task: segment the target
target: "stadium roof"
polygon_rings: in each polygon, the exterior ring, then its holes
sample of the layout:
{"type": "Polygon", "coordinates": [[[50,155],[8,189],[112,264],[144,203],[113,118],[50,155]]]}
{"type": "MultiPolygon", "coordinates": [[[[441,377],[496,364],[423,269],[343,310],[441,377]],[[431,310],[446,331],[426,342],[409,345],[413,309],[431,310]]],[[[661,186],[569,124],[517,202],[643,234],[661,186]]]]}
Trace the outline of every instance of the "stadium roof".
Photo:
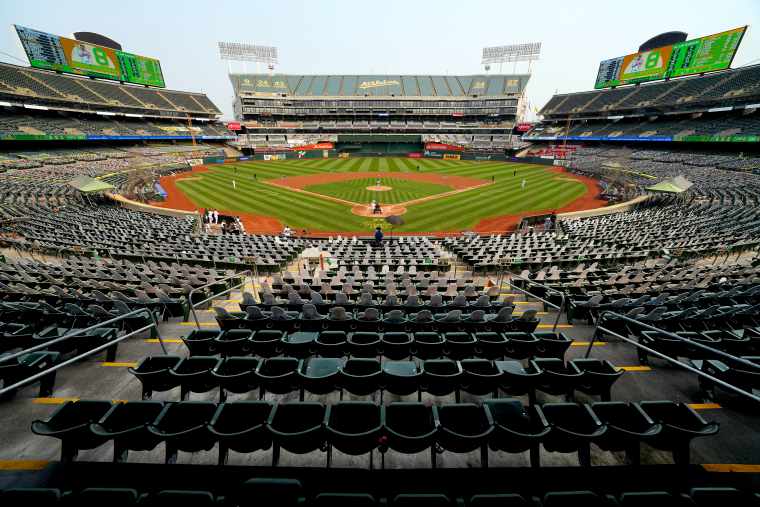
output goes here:
{"type": "Polygon", "coordinates": [[[394,75],[273,75],[229,74],[235,92],[248,92],[259,95],[324,96],[364,96],[368,94],[375,96],[433,96],[464,97],[475,95],[496,96],[510,94],[523,94],[531,75],[474,75],[464,76],[394,75]]]}
{"type": "Polygon", "coordinates": [[[663,193],[674,193],[679,194],[690,188],[693,184],[681,176],[676,176],[646,189],[645,191],[663,193]]]}
{"type": "Polygon", "coordinates": [[[73,187],[83,193],[87,194],[116,189],[117,187],[85,175],[81,175],[68,182],[73,187]]]}

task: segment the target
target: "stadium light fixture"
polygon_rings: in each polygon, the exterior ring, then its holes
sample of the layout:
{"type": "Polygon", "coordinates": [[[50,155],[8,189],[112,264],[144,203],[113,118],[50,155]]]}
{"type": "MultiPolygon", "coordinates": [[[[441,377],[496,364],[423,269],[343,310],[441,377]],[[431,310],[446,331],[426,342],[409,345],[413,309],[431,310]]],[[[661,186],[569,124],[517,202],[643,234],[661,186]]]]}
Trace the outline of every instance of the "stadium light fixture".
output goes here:
{"type": "Polygon", "coordinates": [[[516,72],[516,63],[519,61],[529,61],[529,72],[532,60],[538,60],[541,49],[541,42],[529,43],[512,45],[489,47],[483,48],[482,59],[482,64],[500,63],[500,75],[502,72],[503,62],[515,62],[515,68],[513,72],[516,72]]]}
{"type": "Polygon", "coordinates": [[[259,63],[266,63],[272,72],[275,64],[278,64],[277,57],[277,47],[252,45],[236,43],[218,42],[221,59],[227,59],[231,74],[231,66],[230,61],[234,60],[243,62],[244,72],[247,72],[245,66],[245,61],[255,61],[257,64],[257,73],[260,72],[259,63]]]}

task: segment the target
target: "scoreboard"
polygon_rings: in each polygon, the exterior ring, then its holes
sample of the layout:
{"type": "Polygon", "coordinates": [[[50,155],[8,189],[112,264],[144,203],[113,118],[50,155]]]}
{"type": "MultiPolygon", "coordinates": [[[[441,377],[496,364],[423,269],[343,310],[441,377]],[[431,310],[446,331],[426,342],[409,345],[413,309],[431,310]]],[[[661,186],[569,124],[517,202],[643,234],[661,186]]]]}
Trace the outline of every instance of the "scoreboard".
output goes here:
{"type": "Polygon", "coordinates": [[[752,27],[747,26],[705,37],[600,62],[595,87],[596,89],[710,72],[729,68],[733,60],[739,53],[743,42],[752,27]]]}
{"type": "Polygon", "coordinates": [[[11,28],[32,67],[85,76],[160,87],[166,87],[159,61],[129,53],[46,33],[12,24],[11,28]]]}

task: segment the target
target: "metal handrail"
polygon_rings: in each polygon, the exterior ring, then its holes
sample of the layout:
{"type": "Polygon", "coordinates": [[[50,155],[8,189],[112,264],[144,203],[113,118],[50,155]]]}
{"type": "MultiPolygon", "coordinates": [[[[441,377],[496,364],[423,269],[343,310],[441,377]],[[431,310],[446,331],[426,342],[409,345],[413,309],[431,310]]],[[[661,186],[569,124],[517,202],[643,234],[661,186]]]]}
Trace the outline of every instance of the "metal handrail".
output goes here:
{"type": "MultiPolygon", "coordinates": [[[[673,359],[665,355],[619,334],[609,330],[597,324],[588,349],[583,357],[588,358],[589,353],[598,329],[603,331],[603,332],[621,339],[638,347],[646,351],[651,354],[667,360],[671,363],[704,377],[708,378],[717,384],[737,393],[743,395],[756,401],[760,401],[760,397],[758,397],[749,392],[745,391],[701,371],[693,367],[677,361],[673,361],[673,359]]],[[[682,339],[681,337],[666,333],[677,338],[682,339]]],[[[691,342],[692,345],[701,345],[695,342],[691,342]]],[[[606,313],[614,313],[605,310],[602,315],[606,313]]],[[[715,352],[721,352],[716,350],[705,347],[715,352]]],[[[739,358],[734,359],[744,362],[747,362],[739,358]]],[[[759,366],[749,362],[753,366],[757,367],[759,366]]]]}
{"type": "MultiPolygon", "coordinates": [[[[741,358],[710,347],[698,342],[693,341],[670,332],[662,330],[642,322],[623,315],[617,314],[609,310],[605,310],[600,314],[596,325],[584,357],[587,358],[591,350],[597,334],[597,329],[599,329],[605,315],[614,315],[618,318],[638,325],[642,327],[681,341],[689,342],[689,344],[729,359],[760,370],[760,365],[751,362],[741,358]]],[[[604,332],[611,334],[616,334],[603,329],[604,332]]]]}
{"type": "MultiPolygon", "coordinates": [[[[154,322],[140,329],[127,334],[111,342],[104,344],[50,368],[32,376],[22,380],[15,384],[9,386],[5,386],[0,391],[0,395],[23,386],[34,382],[38,379],[43,377],[69,364],[99,352],[117,343],[154,327],[158,330],[158,324],[154,322]]],[[[8,359],[11,357],[7,357],[3,359],[8,359]]],[[[163,348],[163,340],[161,344],[163,348]]],[[[166,351],[164,347],[164,355],[166,351]]]]}
{"type": "MultiPolygon", "coordinates": [[[[513,290],[517,290],[526,295],[537,299],[554,308],[558,309],[557,318],[553,327],[552,332],[555,332],[564,308],[565,308],[566,298],[564,293],[562,292],[518,275],[513,275],[514,277],[544,288],[548,291],[556,292],[562,298],[562,302],[560,306],[558,306],[542,298],[536,296],[522,289],[511,283],[509,278],[506,279],[508,284],[513,290]]],[[[501,289],[504,278],[499,274],[499,292],[501,295],[501,289]]],[[[503,266],[500,265],[500,273],[503,273],[503,266]]]]}
{"type": "MultiPolygon", "coordinates": [[[[187,298],[196,323],[197,328],[200,329],[200,324],[195,309],[196,304],[200,305],[213,300],[214,296],[211,297],[197,303],[193,303],[192,298],[193,293],[211,286],[224,281],[242,276],[243,276],[244,280],[242,284],[235,285],[216,295],[221,295],[230,292],[239,287],[243,287],[246,285],[245,278],[245,273],[248,273],[251,278],[254,286],[256,282],[253,278],[253,272],[249,269],[236,274],[199,287],[193,288],[188,295],[187,298]]],[[[254,291],[255,293],[255,286],[254,291]]]]}
{"type": "MultiPolygon", "coordinates": [[[[42,349],[47,348],[51,345],[64,341],[87,332],[94,329],[102,327],[140,313],[148,308],[135,310],[127,314],[121,315],[113,319],[96,324],[87,328],[68,333],[58,338],[43,343],[10,355],[0,357],[0,363],[42,349]]],[[[151,320],[153,320],[156,327],[158,337],[165,354],[167,353],[158,328],[158,324],[155,320],[153,313],[148,310],[148,312],[151,316],[151,320]]]]}

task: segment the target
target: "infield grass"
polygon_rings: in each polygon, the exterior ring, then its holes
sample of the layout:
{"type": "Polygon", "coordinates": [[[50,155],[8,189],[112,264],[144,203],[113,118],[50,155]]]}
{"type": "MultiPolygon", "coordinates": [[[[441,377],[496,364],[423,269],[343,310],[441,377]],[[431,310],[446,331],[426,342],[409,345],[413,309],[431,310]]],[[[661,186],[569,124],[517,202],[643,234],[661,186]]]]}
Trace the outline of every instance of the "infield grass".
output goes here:
{"type": "MultiPolygon", "coordinates": [[[[345,232],[361,231],[366,218],[352,214],[350,205],[265,184],[266,180],[279,180],[284,173],[289,177],[329,173],[330,167],[335,172],[359,172],[376,173],[364,179],[312,185],[304,188],[319,187],[319,193],[358,203],[370,202],[373,197],[382,202],[403,202],[451,191],[453,187],[431,183],[404,181],[392,186],[398,195],[389,200],[393,191],[370,192],[363,189],[377,182],[377,173],[402,173],[405,167],[411,172],[427,173],[469,177],[490,182],[492,176],[496,176],[496,184],[409,205],[403,218],[406,223],[398,232],[416,232],[467,229],[474,227],[481,218],[524,213],[561,207],[584,194],[587,188],[582,182],[558,181],[555,177],[572,178],[567,174],[548,173],[549,167],[499,162],[449,161],[425,159],[347,158],[333,159],[288,160],[273,162],[251,162],[210,166],[211,173],[201,173],[202,180],[177,181],[177,187],[200,208],[211,207],[223,210],[275,217],[292,228],[345,232]],[[421,195],[410,198],[402,197],[405,192],[421,195]],[[523,179],[527,181],[525,188],[519,188],[523,179]],[[231,187],[233,178],[238,188],[231,187]],[[255,173],[259,181],[252,181],[255,173]],[[373,195],[364,196],[362,191],[373,195]]],[[[390,174],[382,178],[386,185],[390,174]]]]}

